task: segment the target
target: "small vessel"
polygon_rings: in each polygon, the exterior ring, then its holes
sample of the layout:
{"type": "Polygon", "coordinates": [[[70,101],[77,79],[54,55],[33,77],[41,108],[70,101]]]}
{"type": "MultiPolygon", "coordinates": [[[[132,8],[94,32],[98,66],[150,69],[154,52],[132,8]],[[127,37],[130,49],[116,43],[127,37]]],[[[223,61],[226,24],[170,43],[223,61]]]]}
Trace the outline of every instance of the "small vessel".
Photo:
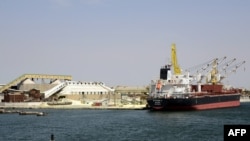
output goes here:
{"type": "Polygon", "coordinates": [[[41,112],[29,111],[23,111],[19,112],[19,115],[33,115],[40,116],[44,116],[47,114],[45,112],[41,112]]]}
{"type": "Polygon", "coordinates": [[[71,105],[73,103],[70,101],[50,101],[52,102],[47,102],[48,105],[71,105]]]}
{"type": "Polygon", "coordinates": [[[48,114],[44,112],[37,112],[37,114],[35,115],[40,116],[44,116],[48,114]]]}
{"type": "MultiPolygon", "coordinates": [[[[160,69],[160,78],[156,80],[152,80],[150,85],[150,89],[149,96],[147,99],[147,107],[152,110],[200,110],[221,108],[234,107],[240,106],[240,97],[241,93],[240,89],[233,88],[231,87],[227,87],[220,82],[226,77],[222,76],[219,72],[218,65],[226,58],[220,59],[217,58],[205,64],[202,70],[211,67],[205,76],[200,73],[195,75],[191,75],[187,70],[184,74],[177,63],[176,48],[173,43],[171,53],[171,64],[166,65],[160,69]],[[205,82],[202,82],[203,78],[207,78],[205,82]],[[171,69],[173,69],[173,75],[171,69]],[[194,84],[194,80],[196,83],[194,84]]],[[[246,62],[244,61],[235,67],[237,68],[246,62]]]]}
{"type": "Polygon", "coordinates": [[[27,111],[23,111],[19,112],[19,115],[37,115],[37,112],[27,111]]]}

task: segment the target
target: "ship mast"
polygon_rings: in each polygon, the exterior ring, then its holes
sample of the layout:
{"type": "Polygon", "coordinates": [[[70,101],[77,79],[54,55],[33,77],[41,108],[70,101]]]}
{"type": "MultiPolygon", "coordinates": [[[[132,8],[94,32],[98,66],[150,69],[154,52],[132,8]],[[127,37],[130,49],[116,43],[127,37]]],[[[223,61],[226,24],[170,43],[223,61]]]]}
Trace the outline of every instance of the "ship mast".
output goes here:
{"type": "Polygon", "coordinates": [[[177,61],[176,49],[175,44],[172,44],[171,57],[171,62],[173,66],[174,74],[177,75],[181,74],[181,70],[177,61]]]}

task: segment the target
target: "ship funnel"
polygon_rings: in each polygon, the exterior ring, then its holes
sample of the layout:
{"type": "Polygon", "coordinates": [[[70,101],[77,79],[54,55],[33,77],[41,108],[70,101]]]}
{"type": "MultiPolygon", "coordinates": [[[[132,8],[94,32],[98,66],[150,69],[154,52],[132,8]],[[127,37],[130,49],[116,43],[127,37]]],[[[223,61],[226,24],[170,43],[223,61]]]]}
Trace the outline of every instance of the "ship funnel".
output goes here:
{"type": "Polygon", "coordinates": [[[165,66],[164,67],[160,69],[160,79],[167,80],[169,76],[168,77],[170,70],[170,66],[167,65],[165,66]]]}

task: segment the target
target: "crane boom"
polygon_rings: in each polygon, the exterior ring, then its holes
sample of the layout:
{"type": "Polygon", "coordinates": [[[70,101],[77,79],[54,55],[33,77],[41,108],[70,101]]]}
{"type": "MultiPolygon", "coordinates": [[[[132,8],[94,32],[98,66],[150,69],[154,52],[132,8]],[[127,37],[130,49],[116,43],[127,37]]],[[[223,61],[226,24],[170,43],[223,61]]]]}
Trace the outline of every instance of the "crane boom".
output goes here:
{"type": "Polygon", "coordinates": [[[175,44],[172,44],[171,53],[171,62],[173,66],[174,74],[177,75],[181,74],[181,70],[178,63],[177,58],[176,52],[176,48],[175,44]]]}
{"type": "MultiPolygon", "coordinates": [[[[247,62],[245,61],[243,61],[241,62],[229,67],[227,66],[229,68],[226,69],[231,69],[229,72],[225,71],[227,70],[225,69],[224,68],[225,72],[226,73],[222,76],[221,76],[220,80],[221,78],[220,82],[221,81],[225,78],[229,76],[228,75],[234,72],[236,72],[236,71],[239,67],[245,63],[247,62]],[[230,68],[234,68],[232,69],[230,68]]],[[[236,59],[235,58],[235,60],[236,60],[236,59]]]]}
{"type": "Polygon", "coordinates": [[[239,67],[245,63],[247,62],[245,61],[241,61],[243,62],[240,62],[228,68],[232,68],[231,71],[232,72],[236,72],[236,71],[239,67]]]}
{"type": "Polygon", "coordinates": [[[224,71],[235,61],[236,61],[236,58],[234,58],[228,61],[223,64],[222,64],[218,67],[222,67],[223,72],[224,71]]]}

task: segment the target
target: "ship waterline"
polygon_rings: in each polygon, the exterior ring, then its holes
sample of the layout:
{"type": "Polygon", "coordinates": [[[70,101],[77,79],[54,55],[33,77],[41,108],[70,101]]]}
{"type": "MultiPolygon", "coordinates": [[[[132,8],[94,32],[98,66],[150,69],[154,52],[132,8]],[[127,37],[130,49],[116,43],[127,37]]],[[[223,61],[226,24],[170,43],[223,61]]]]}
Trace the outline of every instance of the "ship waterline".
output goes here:
{"type": "Polygon", "coordinates": [[[220,96],[207,97],[193,98],[185,98],[179,99],[181,98],[176,99],[172,98],[166,99],[167,98],[152,99],[148,99],[148,101],[149,105],[153,105],[152,108],[152,109],[157,110],[201,110],[218,108],[235,107],[239,106],[240,104],[240,100],[239,102],[240,96],[240,94],[232,94],[234,95],[220,96]]]}

